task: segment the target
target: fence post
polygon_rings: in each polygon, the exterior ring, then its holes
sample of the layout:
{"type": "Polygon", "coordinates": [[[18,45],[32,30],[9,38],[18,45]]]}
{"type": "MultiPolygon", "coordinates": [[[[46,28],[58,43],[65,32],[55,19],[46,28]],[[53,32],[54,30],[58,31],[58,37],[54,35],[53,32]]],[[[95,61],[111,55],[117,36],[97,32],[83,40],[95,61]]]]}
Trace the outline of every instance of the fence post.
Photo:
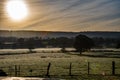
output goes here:
{"type": "Polygon", "coordinates": [[[50,68],[51,64],[52,63],[49,63],[47,68],[47,72],[46,76],[50,77],[48,76],[50,76],[49,73],[50,68]]]}
{"type": "Polygon", "coordinates": [[[70,63],[69,74],[71,77],[72,73],[72,63],[70,63]]]}
{"type": "Polygon", "coordinates": [[[17,65],[15,65],[15,77],[17,77],[17,65]]]}
{"type": "Polygon", "coordinates": [[[18,67],[18,74],[20,77],[20,64],[18,67]]]}
{"type": "Polygon", "coordinates": [[[112,61],[112,75],[115,75],[115,61],[112,61]]]}
{"type": "Polygon", "coordinates": [[[88,76],[90,73],[90,62],[88,62],[88,76]]]}
{"type": "Polygon", "coordinates": [[[20,76],[20,64],[19,66],[15,65],[15,77],[20,76]]]}

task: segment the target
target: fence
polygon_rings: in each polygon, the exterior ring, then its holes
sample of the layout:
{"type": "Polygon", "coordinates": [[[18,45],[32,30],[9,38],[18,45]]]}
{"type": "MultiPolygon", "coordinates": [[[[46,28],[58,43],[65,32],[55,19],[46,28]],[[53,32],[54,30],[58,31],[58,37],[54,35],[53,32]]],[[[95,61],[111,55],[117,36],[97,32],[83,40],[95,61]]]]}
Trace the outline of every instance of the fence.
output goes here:
{"type": "Polygon", "coordinates": [[[58,75],[63,75],[70,76],[74,75],[89,74],[87,75],[93,74],[108,75],[115,75],[120,74],[120,63],[118,62],[113,61],[108,63],[99,62],[93,63],[94,62],[76,63],[70,63],[62,65],[51,63],[47,63],[44,65],[18,65],[10,66],[2,67],[1,65],[0,70],[2,70],[9,76],[47,76],[49,77],[53,75],[57,76],[58,75]]]}

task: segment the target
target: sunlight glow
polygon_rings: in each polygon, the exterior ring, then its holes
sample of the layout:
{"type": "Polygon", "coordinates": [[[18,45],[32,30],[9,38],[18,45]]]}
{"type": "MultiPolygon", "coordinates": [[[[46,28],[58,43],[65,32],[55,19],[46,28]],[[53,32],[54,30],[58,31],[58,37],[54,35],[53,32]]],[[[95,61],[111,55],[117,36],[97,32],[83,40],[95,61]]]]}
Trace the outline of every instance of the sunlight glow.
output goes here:
{"type": "Polygon", "coordinates": [[[6,10],[10,18],[14,20],[14,21],[18,20],[16,21],[23,20],[28,14],[28,9],[26,5],[23,0],[9,0],[6,5],[6,10]]]}

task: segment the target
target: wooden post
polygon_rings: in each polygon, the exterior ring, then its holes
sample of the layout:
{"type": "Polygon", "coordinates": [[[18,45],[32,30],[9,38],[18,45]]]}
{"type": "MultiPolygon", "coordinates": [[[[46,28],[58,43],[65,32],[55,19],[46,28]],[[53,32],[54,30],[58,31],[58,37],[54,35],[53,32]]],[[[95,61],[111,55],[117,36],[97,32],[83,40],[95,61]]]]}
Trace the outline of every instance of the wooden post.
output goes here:
{"type": "Polygon", "coordinates": [[[71,77],[72,73],[72,63],[70,63],[69,74],[71,77]]]}
{"type": "Polygon", "coordinates": [[[47,72],[46,76],[50,77],[48,76],[50,76],[49,72],[51,64],[52,63],[49,63],[47,68],[47,72]]]}
{"type": "Polygon", "coordinates": [[[88,76],[90,73],[90,62],[88,62],[88,76]]]}
{"type": "Polygon", "coordinates": [[[15,65],[15,77],[17,77],[17,65],[15,65]]]}
{"type": "Polygon", "coordinates": [[[112,75],[115,75],[115,61],[112,61],[112,75]]]}
{"type": "Polygon", "coordinates": [[[20,76],[20,64],[19,66],[15,65],[15,77],[20,76]]]}

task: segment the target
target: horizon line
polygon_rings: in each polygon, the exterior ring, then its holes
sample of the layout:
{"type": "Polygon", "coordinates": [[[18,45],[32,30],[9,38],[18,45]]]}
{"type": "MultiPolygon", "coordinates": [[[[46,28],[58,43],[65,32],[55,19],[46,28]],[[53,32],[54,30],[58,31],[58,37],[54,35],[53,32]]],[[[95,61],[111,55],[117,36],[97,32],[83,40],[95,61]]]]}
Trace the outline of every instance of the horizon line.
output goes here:
{"type": "Polygon", "coordinates": [[[120,32],[120,31],[53,31],[43,30],[45,31],[39,30],[3,30],[5,29],[1,30],[0,31],[14,31],[12,32],[17,31],[25,31],[38,32],[120,32]]]}

